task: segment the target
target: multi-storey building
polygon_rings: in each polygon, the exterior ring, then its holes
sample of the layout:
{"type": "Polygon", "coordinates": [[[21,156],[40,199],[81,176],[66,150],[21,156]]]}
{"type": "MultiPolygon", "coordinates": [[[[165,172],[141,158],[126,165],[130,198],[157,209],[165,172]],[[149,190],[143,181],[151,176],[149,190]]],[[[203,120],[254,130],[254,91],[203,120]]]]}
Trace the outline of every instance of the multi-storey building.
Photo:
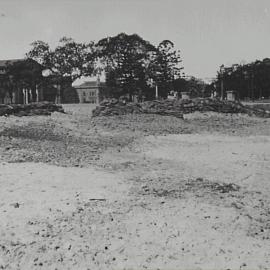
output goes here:
{"type": "Polygon", "coordinates": [[[88,81],[81,84],[82,85],[74,86],[78,95],[79,101],[81,103],[90,103],[97,104],[101,102],[105,95],[107,89],[105,83],[98,80],[96,81],[88,81]]]}

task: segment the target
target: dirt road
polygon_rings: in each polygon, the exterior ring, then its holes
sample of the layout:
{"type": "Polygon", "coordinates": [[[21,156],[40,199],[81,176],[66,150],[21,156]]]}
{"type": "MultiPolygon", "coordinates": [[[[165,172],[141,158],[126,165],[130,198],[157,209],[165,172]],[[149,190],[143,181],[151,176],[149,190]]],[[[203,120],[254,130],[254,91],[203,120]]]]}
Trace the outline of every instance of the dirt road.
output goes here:
{"type": "Polygon", "coordinates": [[[50,117],[1,118],[0,137],[0,199],[0,269],[270,269],[270,209],[269,198],[270,184],[269,180],[270,166],[270,120],[235,115],[201,114],[185,115],[185,120],[159,116],[131,116],[91,119],[87,116],[54,114],[50,117]]]}

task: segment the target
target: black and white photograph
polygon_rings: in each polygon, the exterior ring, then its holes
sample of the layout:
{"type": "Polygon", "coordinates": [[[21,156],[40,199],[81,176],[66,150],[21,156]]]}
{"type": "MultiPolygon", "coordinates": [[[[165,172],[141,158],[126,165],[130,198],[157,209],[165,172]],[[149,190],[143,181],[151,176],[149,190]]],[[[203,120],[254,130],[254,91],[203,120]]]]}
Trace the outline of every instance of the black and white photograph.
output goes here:
{"type": "Polygon", "coordinates": [[[0,0],[0,270],[254,270],[270,270],[270,0],[0,0]]]}

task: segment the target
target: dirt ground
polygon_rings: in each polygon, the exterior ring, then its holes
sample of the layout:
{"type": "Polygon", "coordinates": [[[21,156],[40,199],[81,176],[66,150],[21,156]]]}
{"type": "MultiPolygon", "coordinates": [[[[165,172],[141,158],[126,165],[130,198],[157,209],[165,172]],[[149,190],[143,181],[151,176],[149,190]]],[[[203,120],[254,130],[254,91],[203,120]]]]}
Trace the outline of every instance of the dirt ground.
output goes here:
{"type": "Polygon", "coordinates": [[[270,269],[270,119],[253,118],[243,115],[228,115],[212,113],[193,113],[182,118],[148,115],[133,115],[92,118],[89,108],[68,105],[67,114],[55,113],[50,116],[22,117],[0,117],[0,269],[173,269],[270,269]]]}

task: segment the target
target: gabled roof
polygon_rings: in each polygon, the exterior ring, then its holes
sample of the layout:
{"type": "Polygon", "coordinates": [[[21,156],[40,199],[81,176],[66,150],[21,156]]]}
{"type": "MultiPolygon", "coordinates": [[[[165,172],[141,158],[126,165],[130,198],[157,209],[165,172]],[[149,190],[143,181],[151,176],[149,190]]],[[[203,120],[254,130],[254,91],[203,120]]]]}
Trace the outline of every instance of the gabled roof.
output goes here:
{"type": "Polygon", "coordinates": [[[94,88],[101,87],[105,86],[105,83],[102,82],[98,83],[98,81],[88,81],[83,83],[80,85],[74,87],[77,89],[81,89],[94,88]]]}

